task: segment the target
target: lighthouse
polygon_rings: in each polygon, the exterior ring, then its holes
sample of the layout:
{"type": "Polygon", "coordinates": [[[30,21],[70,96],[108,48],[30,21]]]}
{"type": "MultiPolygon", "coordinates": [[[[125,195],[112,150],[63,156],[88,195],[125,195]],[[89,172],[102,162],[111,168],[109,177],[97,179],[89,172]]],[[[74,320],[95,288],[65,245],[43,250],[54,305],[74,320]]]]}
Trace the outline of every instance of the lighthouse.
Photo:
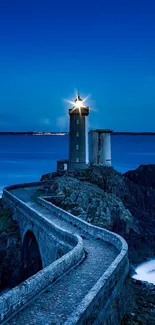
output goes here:
{"type": "Polygon", "coordinates": [[[78,93],[74,102],[69,101],[74,106],[68,110],[70,119],[69,124],[69,159],[57,160],[57,171],[63,173],[68,170],[72,171],[76,169],[85,169],[92,165],[96,165],[111,166],[111,136],[112,130],[108,129],[104,129],[90,130],[89,133],[89,158],[88,155],[88,130],[86,125],[87,123],[87,118],[89,114],[89,107],[84,105],[85,99],[83,100],[78,93]]]}
{"type": "Polygon", "coordinates": [[[78,168],[83,169],[88,167],[88,152],[87,154],[88,146],[88,140],[87,133],[88,131],[86,127],[86,117],[88,117],[89,113],[89,107],[84,105],[84,103],[82,99],[79,94],[78,94],[76,99],[74,100],[75,104],[71,109],[69,109],[70,122],[69,133],[69,156],[68,169],[71,170],[80,169],[78,168]]]}

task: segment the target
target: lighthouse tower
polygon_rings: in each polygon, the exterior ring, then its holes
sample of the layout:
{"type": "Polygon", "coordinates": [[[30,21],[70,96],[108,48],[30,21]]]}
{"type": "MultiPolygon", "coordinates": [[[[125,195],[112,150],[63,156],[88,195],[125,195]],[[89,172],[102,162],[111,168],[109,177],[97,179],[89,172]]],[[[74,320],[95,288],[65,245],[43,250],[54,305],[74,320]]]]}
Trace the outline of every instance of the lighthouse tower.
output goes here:
{"type": "Polygon", "coordinates": [[[87,134],[88,130],[86,128],[86,118],[89,114],[89,108],[88,106],[84,106],[83,100],[81,98],[79,94],[75,100],[75,104],[73,108],[69,109],[70,122],[69,137],[69,156],[68,169],[71,170],[80,169],[78,168],[83,169],[88,167],[87,155],[88,145],[88,141],[87,134]]]}

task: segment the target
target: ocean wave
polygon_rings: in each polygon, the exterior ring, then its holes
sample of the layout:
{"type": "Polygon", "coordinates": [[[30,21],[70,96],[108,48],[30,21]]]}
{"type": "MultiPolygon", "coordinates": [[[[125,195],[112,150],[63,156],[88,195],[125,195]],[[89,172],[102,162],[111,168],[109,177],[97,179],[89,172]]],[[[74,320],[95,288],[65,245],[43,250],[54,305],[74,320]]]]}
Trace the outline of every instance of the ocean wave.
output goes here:
{"type": "Polygon", "coordinates": [[[146,281],[155,285],[155,259],[154,259],[152,260],[151,260],[147,262],[143,263],[137,267],[135,271],[136,271],[136,274],[133,275],[133,278],[138,280],[145,281],[146,281]]]}

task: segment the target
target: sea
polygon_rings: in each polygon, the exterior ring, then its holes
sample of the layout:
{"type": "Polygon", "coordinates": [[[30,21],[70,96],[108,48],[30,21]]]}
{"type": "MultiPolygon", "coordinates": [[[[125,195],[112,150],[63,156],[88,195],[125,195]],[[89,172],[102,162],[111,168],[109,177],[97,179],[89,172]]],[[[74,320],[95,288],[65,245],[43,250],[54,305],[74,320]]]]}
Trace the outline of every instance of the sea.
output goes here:
{"type": "MultiPolygon", "coordinates": [[[[4,187],[9,185],[40,180],[41,175],[46,173],[56,171],[56,163],[58,159],[68,159],[68,135],[37,136],[27,135],[0,135],[0,193],[1,195],[4,187]]],[[[155,164],[155,136],[151,135],[112,135],[111,139],[112,145],[112,164],[115,169],[123,173],[128,170],[135,169],[141,164],[155,164]]]]}
{"type": "MultiPolygon", "coordinates": [[[[68,159],[68,150],[69,140],[68,135],[37,136],[27,135],[0,135],[0,197],[2,194],[3,188],[9,185],[27,182],[31,182],[40,180],[41,175],[51,172],[56,171],[56,163],[58,159],[68,159]]],[[[142,164],[155,164],[155,135],[112,135],[111,139],[112,149],[112,164],[115,169],[122,173],[135,168],[142,164]]],[[[146,263],[139,266],[139,267],[136,271],[135,277],[155,284],[155,259],[146,265],[146,263]]]]}

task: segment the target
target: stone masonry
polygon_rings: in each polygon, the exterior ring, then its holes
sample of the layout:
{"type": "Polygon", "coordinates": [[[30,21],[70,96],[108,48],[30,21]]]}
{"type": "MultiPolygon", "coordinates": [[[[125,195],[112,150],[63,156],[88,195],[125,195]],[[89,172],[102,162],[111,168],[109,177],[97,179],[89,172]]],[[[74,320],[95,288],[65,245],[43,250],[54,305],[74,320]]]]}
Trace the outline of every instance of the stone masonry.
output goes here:
{"type": "MultiPolygon", "coordinates": [[[[42,199],[35,197],[36,189],[41,188],[43,183],[34,183],[25,185],[13,186],[4,190],[3,199],[6,204],[10,206],[14,213],[14,218],[19,225],[21,234],[22,242],[27,231],[31,230],[34,234],[38,243],[43,265],[43,269],[7,293],[0,297],[0,323],[15,324],[21,325],[36,324],[69,324],[113,324],[114,319],[118,319],[118,309],[114,314],[112,319],[108,311],[110,306],[118,299],[128,272],[127,244],[121,237],[104,229],[93,226],[48,202],[43,197],[42,199]],[[60,250],[64,252],[61,257],[60,250]]],[[[118,306],[123,302],[119,302],[118,306]]]]}

